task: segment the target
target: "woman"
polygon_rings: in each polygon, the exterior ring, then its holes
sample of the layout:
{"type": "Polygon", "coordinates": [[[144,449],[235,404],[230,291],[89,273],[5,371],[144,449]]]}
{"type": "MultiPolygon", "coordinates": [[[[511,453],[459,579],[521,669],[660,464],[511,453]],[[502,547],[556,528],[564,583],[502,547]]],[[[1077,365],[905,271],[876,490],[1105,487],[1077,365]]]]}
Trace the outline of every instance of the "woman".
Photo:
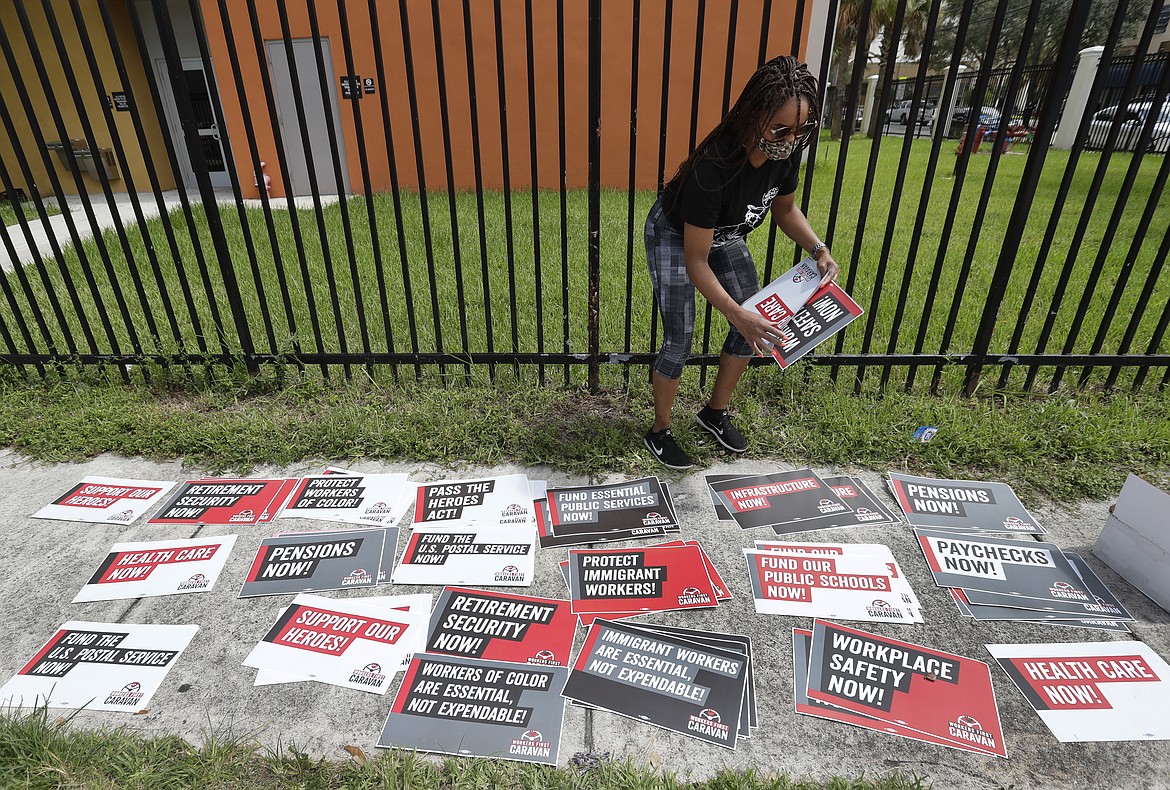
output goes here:
{"type": "Polygon", "coordinates": [[[816,132],[819,113],[818,85],[805,64],[785,55],[766,62],[750,79],[726,117],[683,162],[648,215],[645,230],[647,255],[656,301],[663,318],[664,338],[652,375],[655,419],[643,442],[661,463],[675,469],[688,469],[694,464],[670,434],[671,411],[684,365],[690,353],[695,319],[694,289],[727,318],[730,325],[709,404],[697,414],[698,423],[729,451],[744,452],[748,442],[726,415],[731,396],[753,353],[763,354],[780,337],[780,326],[739,305],[759,290],[759,277],[744,238],[770,213],[778,228],[815,260],[824,282],[835,280],[840,268],[794,201],[800,166],[799,152],[816,132]]]}

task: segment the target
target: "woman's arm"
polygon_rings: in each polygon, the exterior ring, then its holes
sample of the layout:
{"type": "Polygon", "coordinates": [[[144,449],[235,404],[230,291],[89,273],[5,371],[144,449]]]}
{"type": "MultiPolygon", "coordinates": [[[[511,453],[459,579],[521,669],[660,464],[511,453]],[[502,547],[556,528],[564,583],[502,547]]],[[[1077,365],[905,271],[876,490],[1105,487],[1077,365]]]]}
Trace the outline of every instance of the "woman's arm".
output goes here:
{"type": "MultiPolygon", "coordinates": [[[[772,202],[771,211],[774,222],[788,237],[806,251],[811,251],[821,242],[801,210],[795,203],[795,192],[790,194],[777,196],[772,202]]],[[[827,246],[822,246],[815,257],[818,268],[822,275],[822,282],[827,283],[835,280],[841,270],[827,246]]]]}

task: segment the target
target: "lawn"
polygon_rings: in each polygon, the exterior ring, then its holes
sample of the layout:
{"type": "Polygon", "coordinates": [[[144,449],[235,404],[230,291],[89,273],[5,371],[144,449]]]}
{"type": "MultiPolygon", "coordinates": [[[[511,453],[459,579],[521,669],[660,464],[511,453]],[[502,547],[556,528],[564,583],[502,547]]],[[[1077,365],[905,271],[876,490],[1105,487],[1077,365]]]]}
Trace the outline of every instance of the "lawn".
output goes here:
{"type": "MultiPolygon", "coordinates": [[[[965,178],[957,178],[953,141],[944,142],[934,176],[928,180],[929,140],[915,141],[909,149],[901,197],[893,199],[902,141],[884,137],[869,190],[865,189],[871,141],[855,136],[838,171],[839,143],[826,141],[819,148],[808,214],[845,270],[843,280],[868,313],[844,334],[843,352],[970,353],[1001,251],[1006,247],[1016,260],[990,350],[1005,353],[1021,310],[1026,312],[1019,353],[1034,352],[1050,318],[1044,350],[1089,353],[1100,326],[1104,352],[1116,352],[1131,328],[1130,350],[1143,353],[1157,331],[1170,288],[1154,287],[1149,307],[1139,314],[1135,306],[1155,264],[1170,210],[1154,193],[1158,156],[1143,160],[1128,191],[1124,187],[1130,154],[1114,155],[1096,198],[1086,205],[1099,153],[1081,155],[1032,296],[1027,293],[1068,162],[1069,152],[1051,151],[1024,236],[1004,239],[1026,156],[1002,156],[985,200],[982,194],[991,156],[971,155],[965,178]],[[909,261],[916,216],[926,186],[931,187],[913,261],[909,261]],[[1130,279],[1111,310],[1109,296],[1124,275],[1130,279]],[[1082,330],[1069,340],[1079,307],[1085,311],[1082,330]],[[1149,200],[1159,200],[1147,225],[1140,222],[1149,200]],[[1131,258],[1130,243],[1144,237],[1131,258]]],[[[450,353],[587,351],[587,193],[573,189],[567,194],[562,255],[561,197],[557,191],[538,192],[536,225],[531,193],[428,193],[424,206],[418,193],[351,198],[343,208],[271,212],[271,229],[263,210],[220,207],[238,290],[255,347],[260,353],[445,351],[450,353]]],[[[65,268],[46,263],[9,276],[0,319],[7,327],[29,326],[34,346],[68,351],[111,350],[169,354],[240,349],[219,264],[214,259],[202,206],[189,219],[178,212],[149,222],[146,236],[134,231],[125,242],[135,263],[128,265],[121,241],[113,233],[68,253],[65,268]]],[[[654,195],[606,189],[601,198],[600,350],[604,353],[650,352],[656,335],[640,227],[654,195]]],[[[775,276],[791,261],[792,245],[778,242],[774,261],[768,261],[766,231],[751,236],[751,246],[763,273],[775,276]]],[[[719,318],[708,341],[697,332],[696,352],[717,348],[724,330],[719,318]]],[[[963,372],[955,367],[943,381],[953,391],[963,372]]],[[[14,351],[27,350],[27,342],[16,336],[14,351]]]]}

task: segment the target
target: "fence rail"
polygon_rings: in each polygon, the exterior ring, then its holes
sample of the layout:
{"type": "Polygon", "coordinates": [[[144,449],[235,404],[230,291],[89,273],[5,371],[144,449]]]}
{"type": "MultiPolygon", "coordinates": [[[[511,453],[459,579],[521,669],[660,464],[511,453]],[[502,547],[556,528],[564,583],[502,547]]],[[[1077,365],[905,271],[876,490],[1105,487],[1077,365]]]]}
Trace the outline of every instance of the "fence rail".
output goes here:
{"type": "MultiPolygon", "coordinates": [[[[1124,0],[1108,28],[1092,29],[1087,1],[997,0],[947,16],[948,3],[844,4],[834,0],[629,0],[625,3],[401,0],[149,0],[15,0],[0,9],[0,54],[13,79],[0,87],[0,193],[29,196],[0,230],[8,262],[0,276],[0,363],[37,373],[77,365],[133,366],[288,365],[352,375],[354,367],[462,376],[532,365],[541,383],[557,367],[565,384],[650,364],[660,338],[640,237],[645,213],[676,165],[722,116],[751,72],[770,56],[793,51],[809,61],[839,101],[825,116],[849,119],[839,140],[826,129],[807,151],[800,203],[843,267],[843,283],[867,314],[807,360],[856,385],[973,392],[978,387],[1055,390],[1068,377],[1079,386],[1140,388],[1170,382],[1170,291],[1160,281],[1170,241],[1170,212],[1160,200],[1170,168],[1170,74],[1165,55],[1112,56],[1127,36],[1147,53],[1163,3],[1158,0],[1135,31],[1124,0]],[[876,135],[851,134],[869,84],[876,135]],[[870,28],[888,37],[879,63],[871,63],[870,28]],[[899,64],[900,40],[921,42],[914,62],[899,64]],[[986,68],[968,64],[964,53],[983,40],[986,68]],[[1056,60],[1037,67],[1028,60],[1041,42],[1056,60]],[[1050,147],[1060,128],[1075,131],[1069,150],[1050,147]],[[1082,49],[1097,42],[1104,48],[1089,70],[1082,49]],[[907,124],[889,111],[910,102],[907,124]],[[1061,4],[1060,25],[1044,23],[1061,4]]],[[[754,234],[749,243],[766,282],[800,254],[774,228],[754,234]]],[[[725,325],[708,308],[692,360],[704,381],[725,325]]]]}

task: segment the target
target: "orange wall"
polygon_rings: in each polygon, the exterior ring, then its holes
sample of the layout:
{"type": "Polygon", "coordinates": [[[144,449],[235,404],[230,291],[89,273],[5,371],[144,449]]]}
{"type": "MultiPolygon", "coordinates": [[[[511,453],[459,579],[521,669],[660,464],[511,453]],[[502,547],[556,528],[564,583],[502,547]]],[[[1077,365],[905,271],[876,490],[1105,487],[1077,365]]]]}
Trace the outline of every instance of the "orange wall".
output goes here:
{"type": "MultiPolygon", "coordinates": [[[[536,117],[537,177],[542,188],[559,187],[559,106],[556,2],[501,0],[510,185],[520,188],[532,184],[529,119],[536,117]],[[530,4],[534,34],[535,112],[529,104],[524,15],[530,4]]],[[[389,103],[398,182],[409,189],[419,185],[403,48],[403,27],[397,3],[378,2],[379,27],[388,83],[356,103],[342,100],[340,111],[351,189],[363,192],[354,107],[358,110],[366,141],[365,151],[374,191],[391,188],[381,102],[384,93],[389,103]]],[[[628,183],[633,21],[632,2],[603,4],[602,33],[602,184],[625,187],[628,183]]],[[[406,0],[426,188],[443,189],[447,186],[434,27],[428,0],[406,0]]],[[[653,189],[658,178],[663,37],[666,0],[641,2],[636,159],[636,187],[653,189]]],[[[475,187],[463,3],[443,0],[438,3],[455,188],[475,187]]],[[[582,0],[565,0],[565,110],[567,183],[578,188],[587,184],[588,118],[588,4],[582,0]]],[[[483,181],[487,189],[504,185],[493,2],[471,0],[470,7],[483,181]]],[[[697,0],[677,0],[673,4],[666,167],[668,177],[688,151],[697,29],[697,0]]],[[[257,57],[246,2],[225,2],[260,158],[267,162],[275,196],[284,193],[265,103],[261,62],[257,57]]],[[[237,170],[248,195],[255,194],[241,98],[231,74],[231,54],[216,0],[200,0],[237,170]]],[[[697,140],[721,118],[729,3],[706,3],[697,140]]],[[[768,0],[740,1],[730,93],[732,102],[756,66],[763,6],[768,0]]],[[[366,1],[346,0],[355,74],[377,77],[371,22],[366,1]]],[[[348,74],[336,2],[315,2],[321,34],[331,40],[334,92],[339,75],[348,74]]],[[[790,52],[795,0],[773,2],[767,56],[790,52]]],[[[282,38],[276,0],[256,0],[260,28],[264,40],[282,38]]],[[[312,34],[304,2],[288,3],[292,38],[308,38],[312,34]]]]}
{"type": "MultiPolygon", "coordinates": [[[[115,42],[111,44],[96,3],[78,3],[102,81],[103,95],[97,93],[68,0],[51,0],[50,5],[82,98],[80,112],[69,91],[65,67],[53,39],[49,19],[39,3],[24,2],[34,43],[53,91],[43,90],[30,48],[13,3],[0,1],[0,24],[8,39],[32,110],[30,118],[21,101],[17,82],[9,72],[9,64],[0,55],[0,97],[11,116],[18,136],[12,146],[7,131],[0,127],[0,155],[15,185],[31,192],[32,187],[21,171],[14,151],[22,151],[40,195],[49,195],[54,191],[33,131],[35,121],[45,142],[59,141],[63,137],[84,138],[81,116],[87,116],[98,147],[112,147],[113,134],[102,116],[103,96],[115,91],[125,91],[137,97],[150,152],[155,162],[166,162],[164,143],[124,2],[110,2],[110,14],[115,32],[115,42]],[[122,86],[113,55],[115,43],[121,54],[132,84],[122,86]],[[50,100],[58,107],[66,134],[61,135],[50,112],[50,100]]],[[[111,111],[114,129],[125,148],[127,161],[118,161],[120,178],[109,182],[113,191],[127,191],[128,174],[138,190],[150,189],[143,152],[138,144],[131,113],[111,111]]],[[[53,152],[48,159],[66,194],[77,194],[77,183],[53,152]]],[[[86,192],[101,192],[100,182],[82,171],[81,183],[86,192]]],[[[175,185],[170,169],[162,166],[159,177],[165,190],[175,185]]]]}

